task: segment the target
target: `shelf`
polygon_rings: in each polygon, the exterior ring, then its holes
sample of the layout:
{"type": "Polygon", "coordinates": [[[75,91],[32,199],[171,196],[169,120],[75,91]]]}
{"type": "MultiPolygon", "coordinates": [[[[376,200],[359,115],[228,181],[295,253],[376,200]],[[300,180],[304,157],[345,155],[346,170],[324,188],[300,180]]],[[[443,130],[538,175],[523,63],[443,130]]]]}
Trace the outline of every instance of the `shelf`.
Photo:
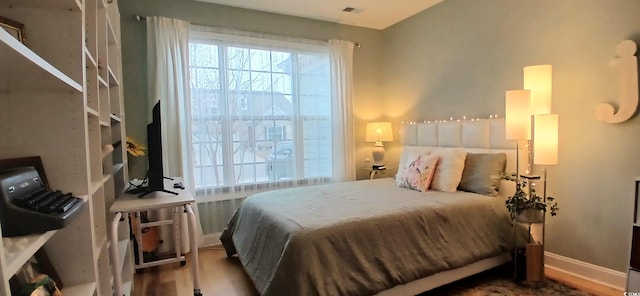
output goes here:
{"type": "Polygon", "coordinates": [[[53,230],[42,234],[34,234],[26,236],[14,237],[9,238],[7,237],[2,238],[5,251],[4,253],[6,264],[6,268],[2,273],[6,275],[11,275],[16,273],[20,267],[36,253],[58,230],[53,230]]]}
{"type": "Polygon", "coordinates": [[[31,0],[21,0],[19,1],[12,1],[14,7],[19,8],[30,8],[53,9],[58,9],[67,10],[78,11],[82,10],[82,4],[80,0],[65,0],[53,1],[31,0]]]}
{"type": "Polygon", "coordinates": [[[114,114],[110,114],[111,121],[114,122],[120,123],[122,121],[120,117],[119,117],[114,114]]]}
{"type": "Polygon", "coordinates": [[[111,174],[104,174],[102,180],[102,182],[103,184],[107,182],[113,175],[111,174]]]}
{"type": "Polygon", "coordinates": [[[94,283],[89,283],[71,286],[67,286],[65,285],[61,292],[62,292],[64,296],[82,296],[93,295],[95,291],[96,287],[95,281],[94,283]]]}
{"type": "Polygon", "coordinates": [[[99,113],[95,110],[92,108],[88,106],[85,108],[87,108],[87,112],[89,115],[93,115],[94,116],[99,117],[99,113]]]}
{"type": "Polygon", "coordinates": [[[124,164],[120,163],[121,164],[114,164],[113,167],[113,173],[114,175],[124,168],[124,164]]]}
{"type": "Polygon", "coordinates": [[[109,87],[109,85],[102,77],[98,77],[98,81],[99,81],[100,88],[105,88],[109,87]]]}
{"type": "Polygon", "coordinates": [[[119,84],[119,82],[111,68],[112,67],[107,67],[108,72],[109,76],[109,86],[111,87],[120,85],[119,84]]]}
{"type": "Polygon", "coordinates": [[[99,237],[97,233],[96,236],[97,239],[96,242],[98,244],[94,247],[96,251],[97,249],[97,254],[100,254],[103,250],[103,248],[107,247],[108,249],[108,239],[106,233],[105,233],[103,237],[99,237]]]}
{"type": "Polygon", "coordinates": [[[16,39],[5,30],[0,30],[0,57],[0,68],[5,69],[11,69],[11,72],[0,76],[0,89],[20,89],[33,90],[34,88],[42,90],[67,90],[70,88],[78,92],[84,91],[82,85],[75,81],[52,65],[16,39]],[[35,81],[39,83],[32,83],[35,81]]]}
{"type": "Polygon", "coordinates": [[[90,68],[97,68],[97,66],[98,66],[96,61],[89,49],[85,46],[84,50],[86,59],[87,61],[87,67],[90,68]]]}
{"type": "Polygon", "coordinates": [[[102,153],[101,158],[103,159],[109,155],[114,149],[113,145],[104,145],[102,148],[102,153]]]}
{"type": "Polygon", "coordinates": [[[118,41],[114,30],[110,20],[111,19],[107,18],[108,42],[108,44],[113,45],[118,43],[118,41]]]}
{"type": "Polygon", "coordinates": [[[91,197],[93,195],[101,188],[102,184],[102,180],[101,180],[97,182],[92,181],[90,185],[90,193],[91,197]]]}
{"type": "Polygon", "coordinates": [[[122,269],[123,292],[130,296],[133,285],[133,265],[132,246],[123,238],[128,238],[128,227],[118,234],[120,239],[109,242],[110,225],[106,220],[114,216],[109,210],[115,199],[115,194],[122,191],[128,177],[125,148],[121,146],[114,150],[111,144],[125,138],[125,122],[122,88],[124,81],[122,76],[119,1],[103,0],[10,0],[4,2],[2,15],[24,23],[27,37],[24,44],[7,31],[0,29],[0,93],[0,100],[20,114],[23,109],[46,111],[70,116],[65,124],[50,124],[35,134],[31,134],[33,118],[26,116],[8,116],[1,130],[16,139],[0,149],[9,156],[18,156],[29,151],[40,151],[44,166],[54,170],[52,176],[63,176],[53,180],[60,188],[77,194],[89,209],[82,211],[68,227],[39,234],[3,239],[0,249],[0,273],[3,281],[0,296],[10,296],[9,279],[40,250],[46,249],[53,265],[66,285],[62,291],[65,296],[96,296],[113,294],[110,282],[112,278],[111,268],[122,269]],[[40,142],[32,140],[61,134],[74,149],[43,148],[40,142]],[[124,260],[109,264],[109,245],[121,250],[124,260]]]}

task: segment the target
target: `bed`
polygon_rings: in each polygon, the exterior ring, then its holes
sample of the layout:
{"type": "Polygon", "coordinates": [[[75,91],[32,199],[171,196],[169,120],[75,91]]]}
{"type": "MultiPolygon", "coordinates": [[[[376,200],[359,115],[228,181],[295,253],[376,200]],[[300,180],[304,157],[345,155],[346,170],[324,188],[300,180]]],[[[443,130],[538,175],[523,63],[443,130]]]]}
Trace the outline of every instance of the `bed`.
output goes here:
{"type": "MultiPolygon", "coordinates": [[[[285,189],[255,194],[247,198],[237,210],[221,236],[221,240],[228,256],[237,255],[260,295],[414,295],[510,261],[509,251],[513,248],[514,233],[502,198],[513,190],[512,185],[495,178],[495,167],[488,173],[483,162],[469,163],[474,159],[504,155],[506,162],[501,169],[514,173],[517,154],[515,143],[504,140],[504,119],[484,119],[484,120],[405,124],[401,129],[403,149],[399,167],[401,172],[413,156],[464,151],[463,163],[465,176],[460,176],[454,188],[447,187],[451,180],[445,180],[440,170],[435,173],[441,191],[431,190],[424,192],[399,187],[393,178],[349,182],[285,189]],[[474,193],[487,189],[485,183],[478,190],[468,178],[478,177],[478,173],[485,174],[482,184],[487,182],[486,177],[492,177],[496,196],[474,193]],[[473,192],[455,190],[463,184],[473,192]],[[466,174],[475,167],[474,175],[466,174]]],[[[441,154],[439,163],[448,175],[452,169],[441,154]]]]}

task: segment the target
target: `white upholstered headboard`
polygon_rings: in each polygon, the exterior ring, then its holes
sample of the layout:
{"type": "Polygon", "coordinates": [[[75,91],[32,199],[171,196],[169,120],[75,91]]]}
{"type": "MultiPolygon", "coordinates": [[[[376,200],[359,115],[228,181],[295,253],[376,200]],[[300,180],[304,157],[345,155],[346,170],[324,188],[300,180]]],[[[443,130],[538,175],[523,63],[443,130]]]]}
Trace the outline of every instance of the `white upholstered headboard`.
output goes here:
{"type": "MultiPolygon", "coordinates": [[[[527,158],[526,147],[518,147],[516,140],[505,140],[505,118],[492,118],[490,119],[467,120],[439,122],[404,123],[400,129],[402,146],[450,147],[460,147],[472,153],[506,153],[507,157],[506,173],[512,173],[516,171],[516,157],[520,158],[520,174],[526,171],[527,158]],[[516,153],[517,146],[520,153],[516,153]]],[[[509,194],[512,186],[506,185],[504,181],[501,185],[500,193],[505,194],[509,194]]]]}

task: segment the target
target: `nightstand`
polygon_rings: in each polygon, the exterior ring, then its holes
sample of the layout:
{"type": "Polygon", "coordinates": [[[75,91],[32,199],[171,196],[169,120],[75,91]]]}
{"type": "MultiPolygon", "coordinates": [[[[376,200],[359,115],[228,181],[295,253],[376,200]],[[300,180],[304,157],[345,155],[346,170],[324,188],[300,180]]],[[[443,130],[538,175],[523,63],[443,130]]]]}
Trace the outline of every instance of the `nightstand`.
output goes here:
{"type": "Polygon", "coordinates": [[[384,175],[386,171],[386,166],[381,166],[383,167],[377,167],[379,168],[372,167],[369,169],[370,173],[369,175],[369,179],[375,179],[376,174],[379,174],[377,173],[384,175]]]}

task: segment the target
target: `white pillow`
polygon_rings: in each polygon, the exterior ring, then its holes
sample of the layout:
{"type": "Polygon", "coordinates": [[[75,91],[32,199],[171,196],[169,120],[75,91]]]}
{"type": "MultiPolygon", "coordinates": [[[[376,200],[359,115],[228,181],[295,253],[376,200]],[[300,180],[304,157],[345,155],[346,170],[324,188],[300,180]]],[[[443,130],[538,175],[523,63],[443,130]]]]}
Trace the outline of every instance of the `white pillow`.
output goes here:
{"type": "Polygon", "coordinates": [[[461,148],[435,148],[430,154],[439,156],[439,160],[430,188],[435,190],[447,192],[456,192],[462,177],[467,152],[461,148]]]}
{"type": "Polygon", "coordinates": [[[413,146],[403,145],[401,155],[399,161],[399,165],[395,179],[396,183],[399,183],[405,171],[410,164],[413,160],[417,159],[417,157],[423,154],[429,154],[436,147],[422,146],[413,146]]]}

